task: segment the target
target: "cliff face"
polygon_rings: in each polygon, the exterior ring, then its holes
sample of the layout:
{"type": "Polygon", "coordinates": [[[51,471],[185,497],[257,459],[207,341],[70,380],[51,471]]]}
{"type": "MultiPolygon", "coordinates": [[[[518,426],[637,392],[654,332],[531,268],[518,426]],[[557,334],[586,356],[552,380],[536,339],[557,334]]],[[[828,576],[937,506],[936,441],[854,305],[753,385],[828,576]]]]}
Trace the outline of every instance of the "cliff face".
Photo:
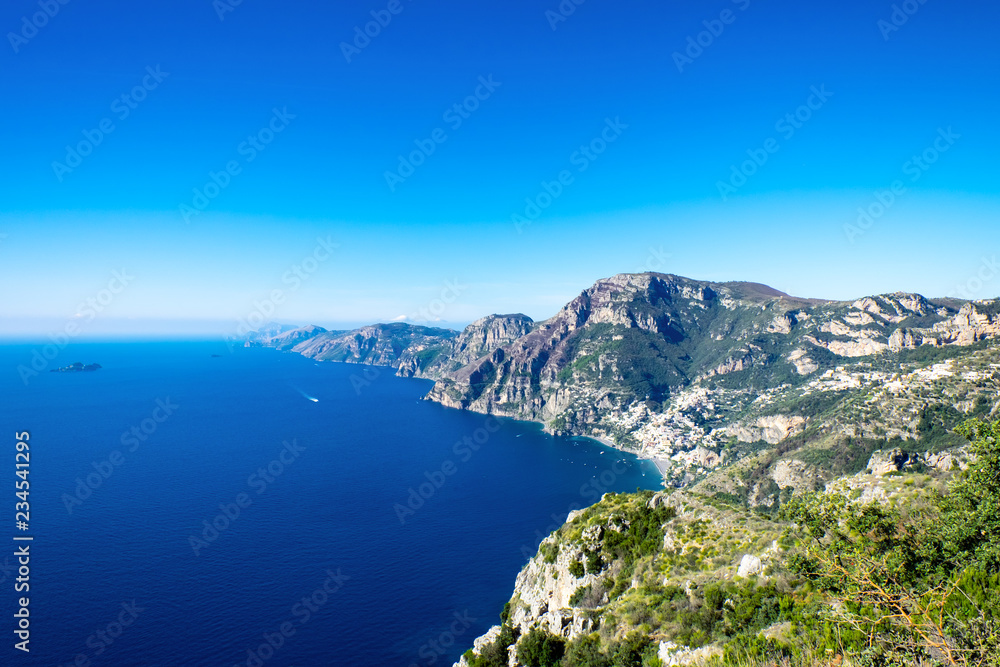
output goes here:
{"type": "Polygon", "coordinates": [[[783,493],[797,492],[862,465],[873,449],[899,447],[908,441],[920,441],[922,450],[938,450],[955,444],[950,429],[969,416],[991,414],[1000,403],[1000,371],[994,345],[1000,334],[1000,300],[967,302],[950,299],[935,300],[903,292],[839,302],[800,299],[752,282],[711,283],[662,274],[621,274],[595,283],[546,321],[535,322],[523,315],[494,315],[477,320],[461,332],[402,323],[374,325],[349,332],[325,331],[317,327],[254,334],[253,342],[292,350],[316,359],[389,366],[402,376],[436,379],[428,398],[450,407],[539,422],[550,432],[597,437],[657,462],[669,484],[680,487],[703,484],[756,505],[773,505],[783,493]]]}
{"type": "Polygon", "coordinates": [[[281,350],[289,350],[302,343],[314,339],[323,334],[329,334],[333,336],[344,332],[329,332],[325,329],[317,326],[311,325],[276,334],[271,336],[266,339],[266,344],[271,347],[281,350]]]}
{"type": "Polygon", "coordinates": [[[461,333],[452,330],[400,323],[370,325],[353,331],[328,331],[318,326],[310,326],[259,337],[260,344],[283,350],[289,350],[317,360],[385,366],[395,368],[399,376],[437,378],[489,354],[500,346],[513,341],[531,331],[534,324],[526,315],[495,315],[483,318],[471,324],[461,333]]]}
{"type": "MultiPolygon", "coordinates": [[[[411,325],[402,323],[372,325],[348,332],[325,332],[303,339],[290,349],[312,359],[392,367],[397,369],[400,375],[409,376],[424,375],[444,354],[445,358],[450,352],[452,344],[458,334],[452,330],[411,325]]],[[[271,340],[280,344],[279,340],[271,340]]]]}
{"type": "MultiPolygon", "coordinates": [[[[508,666],[521,667],[517,650],[533,630],[569,642],[597,639],[602,645],[612,645],[634,630],[650,631],[649,623],[662,623],[652,604],[657,591],[670,591],[696,608],[707,584],[734,578],[746,560],[755,563],[755,568],[743,567],[741,576],[756,578],[778,554],[774,540],[780,536],[783,526],[735,509],[716,508],[680,491],[673,494],[645,492],[638,494],[606,494],[597,505],[570,513],[565,524],[542,541],[537,554],[528,561],[516,578],[514,590],[501,619],[514,643],[507,648],[508,666]]],[[[495,626],[479,639],[455,667],[467,667],[477,661],[489,643],[501,641],[501,626],[495,626]]],[[[707,657],[719,651],[711,646],[687,657],[707,657]]],[[[664,623],[655,634],[668,637],[675,628],[664,623]]]]}
{"type": "Polygon", "coordinates": [[[758,389],[772,388],[789,370],[804,377],[837,364],[831,357],[853,359],[924,345],[970,344],[1000,334],[995,307],[988,304],[966,304],[957,311],[953,302],[932,302],[918,295],[901,293],[861,299],[851,304],[795,299],[767,287],[750,283],[715,284],[660,274],[618,275],[598,282],[529,333],[442,377],[428,397],[450,407],[544,422],[554,432],[609,436],[608,416],[617,417],[638,401],[662,402],[694,382],[733,374],[756,375],[758,389]]]}
{"type": "Polygon", "coordinates": [[[492,315],[477,320],[464,329],[456,339],[450,357],[453,367],[457,369],[470,364],[490,354],[501,346],[511,343],[528,334],[534,329],[535,324],[532,319],[522,314],[512,315],[492,315]]]}
{"type": "MultiPolygon", "coordinates": [[[[499,624],[477,639],[454,667],[530,667],[541,640],[564,656],[561,666],[626,664],[701,665],[728,652],[727,664],[780,664],[772,661],[747,663],[739,647],[774,640],[781,646],[824,650],[831,617],[814,609],[817,601],[833,605],[837,600],[817,597],[816,581],[793,565],[812,542],[805,528],[773,515],[769,517],[704,495],[683,491],[607,494],[592,507],[570,512],[564,525],[541,541],[537,553],[522,567],[499,624]]],[[[927,506],[928,487],[939,491],[954,477],[951,469],[970,465],[968,447],[931,457],[894,450],[873,452],[866,471],[829,482],[809,502],[814,508],[820,500],[849,508],[870,503],[892,510],[927,506]]]]}
{"type": "MultiPolygon", "coordinates": [[[[429,398],[450,406],[545,422],[562,418],[552,429],[583,433],[597,419],[600,408],[617,408],[625,401],[651,396],[658,401],[670,393],[672,387],[685,385],[695,368],[690,355],[707,332],[724,297],[738,303],[730,288],[668,276],[644,274],[617,276],[598,282],[528,334],[499,348],[490,355],[448,375],[432,390],[429,398]]],[[[754,361],[741,352],[734,361],[728,353],[740,345],[723,345],[705,355],[723,369],[734,370],[754,361]]]]}

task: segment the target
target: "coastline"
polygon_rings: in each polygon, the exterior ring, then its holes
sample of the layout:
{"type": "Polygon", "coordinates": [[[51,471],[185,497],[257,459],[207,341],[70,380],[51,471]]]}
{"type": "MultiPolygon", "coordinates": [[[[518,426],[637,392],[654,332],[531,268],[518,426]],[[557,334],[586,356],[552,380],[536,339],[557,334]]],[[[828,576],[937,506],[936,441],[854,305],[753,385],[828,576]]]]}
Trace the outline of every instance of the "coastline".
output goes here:
{"type": "MultiPolygon", "coordinates": [[[[662,484],[665,488],[664,478],[665,472],[670,469],[669,463],[664,460],[646,456],[641,453],[634,452],[620,448],[604,436],[592,435],[574,435],[574,437],[593,440],[609,448],[623,453],[635,455],[638,460],[652,462],[657,469],[662,484]]],[[[398,368],[391,365],[381,365],[360,363],[355,361],[343,360],[339,361],[325,360],[316,360],[301,353],[290,350],[280,350],[278,351],[290,352],[314,361],[325,363],[340,363],[377,368],[392,369],[398,377],[398,368]]],[[[495,417],[539,425],[543,431],[550,434],[543,421],[522,419],[501,415],[491,415],[495,417]]],[[[443,407],[487,415],[491,414],[465,408],[454,408],[428,398],[430,390],[421,399],[437,403],[443,407]]],[[[415,375],[406,379],[426,380],[436,382],[433,378],[415,375]]],[[[265,345],[261,347],[271,347],[265,345]]]]}
{"type": "Polygon", "coordinates": [[[669,470],[669,464],[665,460],[645,456],[641,454],[625,450],[618,447],[611,441],[601,436],[588,435],[586,436],[576,436],[579,437],[594,440],[614,450],[635,455],[639,461],[650,461],[656,466],[663,485],[666,486],[663,482],[666,470],[669,470]]]}

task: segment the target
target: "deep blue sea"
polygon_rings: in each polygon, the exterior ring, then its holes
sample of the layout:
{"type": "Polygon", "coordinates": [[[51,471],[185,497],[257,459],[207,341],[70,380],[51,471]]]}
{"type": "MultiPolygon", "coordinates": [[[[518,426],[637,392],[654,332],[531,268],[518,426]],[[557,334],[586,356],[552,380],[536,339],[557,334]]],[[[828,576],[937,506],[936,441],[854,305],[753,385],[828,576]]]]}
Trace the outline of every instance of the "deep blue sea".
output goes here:
{"type": "Polygon", "coordinates": [[[589,441],[548,437],[535,425],[451,410],[421,399],[432,383],[395,377],[391,370],[316,361],[268,349],[231,349],[221,342],[73,343],[44,369],[80,362],[102,364],[102,370],[86,373],[40,373],[23,382],[16,369],[31,362],[34,345],[0,345],[0,545],[0,608],[4,619],[0,665],[224,666],[448,665],[496,620],[528,552],[574,508],[591,504],[604,492],[659,487],[655,467],[589,441]],[[15,432],[30,431],[30,524],[27,532],[15,528],[15,432]],[[16,593],[15,535],[30,535],[30,593],[16,593]],[[14,649],[16,599],[30,597],[30,656],[14,649]]]}

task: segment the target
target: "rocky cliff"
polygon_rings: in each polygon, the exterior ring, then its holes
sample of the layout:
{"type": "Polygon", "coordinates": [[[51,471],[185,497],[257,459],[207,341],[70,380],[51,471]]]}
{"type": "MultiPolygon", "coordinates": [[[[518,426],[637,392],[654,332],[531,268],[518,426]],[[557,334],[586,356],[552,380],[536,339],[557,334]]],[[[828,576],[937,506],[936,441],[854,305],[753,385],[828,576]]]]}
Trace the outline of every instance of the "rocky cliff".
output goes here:
{"type": "MultiPolygon", "coordinates": [[[[809,538],[804,528],[774,514],[768,516],[700,494],[682,491],[605,495],[596,505],[569,513],[564,525],[545,538],[517,576],[511,597],[500,615],[500,623],[477,639],[454,667],[529,667],[541,652],[562,661],[541,664],[578,665],[698,665],[725,654],[726,664],[790,664],[791,646],[821,646],[831,618],[819,609],[815,583],[797,569],[809,538]],[[748,647],[773,649],[775,653],[753,654],[760,661],[750,661],[739,651],[748,647]],[[811,636],[802,629],[812,626],[811,636]]],[[[891,508],[924,508],[954,476],[954,471],[969,464],[966,446],[938,455],[910,455],[899,450],[874,452],[866,470],[819,487],[815,498],[857,507],[871,503],[891,508]]],[[[848,664],[828,652],[832,662],[821,661],[802,664],[848,664]]]]}
{"type": "Polygon", "coordinates": [[[532,319],[522,314],[492,315],[473,322],[461,332],[452,330],[400,323],[377,324],[350,331],[328,331],[315,325],[291,330],[279,330],[254,337],[255,342],[282,350],[289,350],[317,360],[395,367],[399,376],[437,378],[471,363],[530,332],[534,325],[532,319]]]}
{"type": "Polygon", "coordinates": [[[460,332],[401,323],[375,325],[348,332],[325,331],[317,327],[255,335],[257,341],[317,359],[390,366],[400,375],[436,379],[427,398],[454,408],[541,422],[550,433],[591,436],[657,461],[669,484],[734,495],[755,506],[773,506],[784,495],[807,489],[846,472],[856,472],[874,449],[940,450],[956,443],[950,428],[969,416],[991,414],[1000,402],[1000,366],[995,347],[1000,334],[1000,301],[939,300],[902,292],[839,302],[796,298],[760,284],[743,282],[715,283],[656,273],[618,275],[594,283],[549,319],[538,323],[521,314],[485,316],[460,332]]]}

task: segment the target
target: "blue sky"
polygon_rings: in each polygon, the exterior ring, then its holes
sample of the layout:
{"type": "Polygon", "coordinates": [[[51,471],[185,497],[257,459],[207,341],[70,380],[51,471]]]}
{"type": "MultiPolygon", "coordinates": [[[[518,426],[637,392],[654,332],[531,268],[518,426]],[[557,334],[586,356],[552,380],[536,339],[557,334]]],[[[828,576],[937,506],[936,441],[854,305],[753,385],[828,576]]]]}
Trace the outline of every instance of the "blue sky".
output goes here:
{"type": "Polygon", "coordinates": [[[1000,50],[994,35],[1000,7],[971,0],[891,2],[810,3],[754,0],[660,3],[594,0],[557,2],[384,0],[331,3],[208,0],[135,3],[13,0],[0,9],[0,92],[5,102],[0,173],[0,334],[44,333],[76,316],[122,269],[134,276],[87,324],[89,333],[225,331],[272,301],[276,320],[342,326],[404,317],[460,324],[487,313],[520,311],[544,319],[596,279],[620,272],[652,269],[712,280],[755,280],[798,295],[845,299],[894,289],[985,298],[1000,294],[1000,274],[985,280],[1000,244],[997,174],[1000,50]],[[320,238],[338,247],[297,282],[283,278],[317,249],[320,238]]]}

